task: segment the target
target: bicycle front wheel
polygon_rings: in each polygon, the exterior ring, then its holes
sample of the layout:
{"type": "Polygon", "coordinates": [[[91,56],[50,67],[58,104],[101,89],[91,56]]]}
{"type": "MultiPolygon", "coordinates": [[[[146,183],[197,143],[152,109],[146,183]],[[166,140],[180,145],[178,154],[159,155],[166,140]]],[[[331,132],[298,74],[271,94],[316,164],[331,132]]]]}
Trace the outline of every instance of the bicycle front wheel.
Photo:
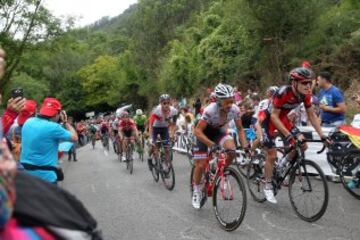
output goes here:
{"type": "Polygon", "coordinates": [[[162,169],[161,172],[161,177],[164,184],[166,188],[170,191],[174,189],[175,185],[175,173],[172,165],[171,162],[166,170],[162,169]]]}
{"type": "Polygon", "coordinates": [[[290,174],[289,187],[289,196],[291,204],[294,210],[299,217],[305,221],[310,222],[316,221],[322,217],[326,210],[328,205],[329,194],[327,182],[324,174],[319,166],[315,162],[308,160],[304,160],[302,164],[294,169],[290,174]]]}
{"type": "Polygon", "coordinates": [[[359,152],[354,152],[346,155],[343,159],[340,166],[340,178],[343,185],[346,190],[353,196],[357,199],[360,200],[360,159],[359,152]]]}
{"type": "Polygon", "coordinates": [[[256,155],[247,166],[247,183],[250,193],[254,200],[261,203],[266,201],[265,194],[264,196],[265,179],[264,175],[265,171],[264,166],[265,161],[265,157],[262,155],[256,155]]]}
{"type": "Polygon", "coordinates": [[[216,175],[215,182],[213,192],[213,205],[215,213],[216,218],[223,229],[227,231],[233,231],[237,229],[240,225],[244,218],[247,206],[247,199],[245,186],[241,177],[236,170],[230,167],[224,169],[224,176],[216,175]]]}
{"type": "Polygon", "coordinates": [[[152,156],[152,165],[151,172],[155,182],[158,182],[159,180],[159,160],[156,158],[158,157],[152,156]]]}

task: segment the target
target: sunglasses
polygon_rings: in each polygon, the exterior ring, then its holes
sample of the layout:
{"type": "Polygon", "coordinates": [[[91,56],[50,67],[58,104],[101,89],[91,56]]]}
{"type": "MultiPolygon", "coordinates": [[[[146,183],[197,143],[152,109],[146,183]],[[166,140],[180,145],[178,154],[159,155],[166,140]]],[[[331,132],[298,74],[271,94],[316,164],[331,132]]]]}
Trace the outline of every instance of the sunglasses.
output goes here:
{"type": "Polygon", "coordinates": [[[162,102],[162,105],[170,105],[170,102],[162,102]]]}
{"type": "Polygon", "coordinates": [[[301,85],[305,86],[310,85],[311,86],[312,85],[312,81],[307,81],[303,82],[300,82],[301,85]]]}

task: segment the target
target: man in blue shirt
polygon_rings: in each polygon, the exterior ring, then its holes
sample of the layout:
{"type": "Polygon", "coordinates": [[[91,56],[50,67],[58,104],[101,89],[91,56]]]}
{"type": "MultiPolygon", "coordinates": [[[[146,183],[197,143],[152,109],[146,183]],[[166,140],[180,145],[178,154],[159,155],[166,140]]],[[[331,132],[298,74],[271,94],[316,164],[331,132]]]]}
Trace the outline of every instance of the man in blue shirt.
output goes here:
{"type": "Polygon", "coordinates": [[[331,83],[331,74],[326,71],[322,71],[317,78],[320,89],[320,93],[319,97],[321,113],[321,122],[322,126],[327,127],[336,127],[345,123],[345,117],[346,107],[343,95],[341,91],[331,83]]]}
{"type": "Polygon", "coordinates": [[[58,167],[58,146],[61,141],[77,141],[78,139],[77,134],[73,127],[67,122],[66,115],[61,113],[61,104],[56,98],[46,98],[41,107],[39,116],[30,119],[26,121],[22,129],[22,146],[20,160],[29,174],[39,177],[49,182],[56,183],[57,181],[57,174],[52,170],[35,170],[27,168],[25,164],[41,167],[58,167]],[[59,120],[65,124],[65,129],[59,124],[59,120]]]}

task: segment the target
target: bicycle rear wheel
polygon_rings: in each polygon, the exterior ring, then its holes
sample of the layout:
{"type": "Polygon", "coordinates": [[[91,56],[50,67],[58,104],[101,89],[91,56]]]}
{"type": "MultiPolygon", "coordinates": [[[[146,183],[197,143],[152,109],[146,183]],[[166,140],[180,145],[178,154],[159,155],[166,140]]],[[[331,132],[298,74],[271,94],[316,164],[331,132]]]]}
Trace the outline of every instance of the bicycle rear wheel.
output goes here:
{"type": "Polygon", "coordinates": [[[346,155],[342,160],[340,166],[340,178],[343,185],[346,190],[353,196],[357,199],[360,200],[360,159],[359,152],[354,152],[346,155]]]}
{"type": "Polygon", "coordinates": [[[230,167],[224,168],[224,176],[216,175],[215,182],[213,192],[213,205],[216,217],[220,225],[224,230],[229,231],[234,231],[239,227],[243,220],[245,216],[247,205],[246,189],[242,179],[236,170],[230,167]]]}
{"type": "Polygon", "coordinates": [[[325,212],[327,208],[329,196],[328,187],[326,179],[324,174],[319,166],[315,162],[308,160],[303,160],[302,164],[292,170],[290,174],[289,185],[289,196],[291,204],[294,210],[299,217],[305,221],[309,222],[313,222],[321,218],[325,212]]]}
{"type": "Polygon", "coordinates": [[[266,201],[265,194],[264,196],[265,179],[264,175],[265,171],[264,166],[265,161],[265,157],[259,154],[258,157],[254,157],[250,162],[248,165],[247,170],[247,184],[251,195],[254,200],[261,203],[266,201]]]}

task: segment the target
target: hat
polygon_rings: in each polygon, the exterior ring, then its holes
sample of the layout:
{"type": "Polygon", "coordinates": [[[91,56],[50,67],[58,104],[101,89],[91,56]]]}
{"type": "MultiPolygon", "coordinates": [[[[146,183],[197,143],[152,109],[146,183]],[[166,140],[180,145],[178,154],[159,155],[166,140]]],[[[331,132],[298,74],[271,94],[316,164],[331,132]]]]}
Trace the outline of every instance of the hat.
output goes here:
{"type": "Polygon", "coordinates": [[[34,115],[36,111],[37,105],[36,101],[32,100],[26,100],[25,103],[24,108],[19,114],[18,119],[17,121],[19,125],[23,125],[27,119],[34,115]]]}
{"type": "Polygon", "coordinates": [[[57,99],[53,98],[45,98],[40,110],[40,115],[50,117],[54,117],[60,111],[62,107],[61,104],[57,99]]]}
{"type": "Polygon", "coordinates": [[[311,65],[309,61],[305,61],[302,63],[302,67],[307,68],[311,68],[311,65]]]}

